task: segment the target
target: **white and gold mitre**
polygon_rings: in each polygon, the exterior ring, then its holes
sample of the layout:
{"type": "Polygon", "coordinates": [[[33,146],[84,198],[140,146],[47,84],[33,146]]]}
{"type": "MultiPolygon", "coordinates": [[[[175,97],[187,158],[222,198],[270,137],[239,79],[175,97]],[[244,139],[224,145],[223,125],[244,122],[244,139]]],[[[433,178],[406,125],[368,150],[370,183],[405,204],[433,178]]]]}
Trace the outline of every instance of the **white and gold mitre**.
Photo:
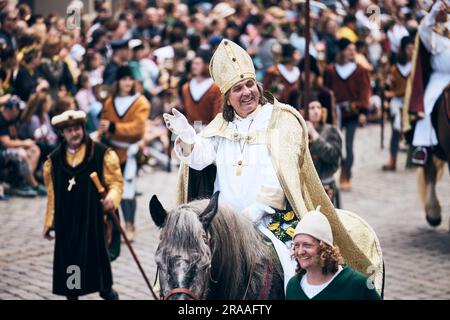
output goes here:
{"type": "Polygon", "coordinates": [[[210,74],[214,81],[220,89],[220,91],[224,94],[235,84],[245,79],[256,79],[256,74],[252,59],[245,50],[235,43],[227,39],[223,39],[215,51],[210,63],[209,68],[210,74]]]}

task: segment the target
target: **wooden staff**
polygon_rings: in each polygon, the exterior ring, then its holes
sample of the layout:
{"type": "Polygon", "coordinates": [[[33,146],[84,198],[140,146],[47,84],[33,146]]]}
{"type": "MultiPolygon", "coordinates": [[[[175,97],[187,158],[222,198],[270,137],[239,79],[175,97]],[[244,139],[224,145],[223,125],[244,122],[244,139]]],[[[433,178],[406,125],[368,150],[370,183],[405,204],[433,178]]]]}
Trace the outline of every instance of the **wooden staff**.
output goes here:
{"type": "MultiPolygon", "coordinates": [[[[143,277],[155,300],[159,300],[154,292],[152,287],[139,261],[123,229],[117,216],[114,211],[108,211],[114,222],[119,229],[121,234],[137,265],[143,277]]],[[[97,172],[91,172],[90,177],[103,199],[106,199],[107,193],[100,181],[97,172]]]]}
{"type": "Polygon", "coordinates": [[[382,83],[381,90],[381,112],[380,123],[381,127],[380,140],[380,147],[383,151],[384,147],[384,121],[385,121],[384,117],[385,111],[385,107],[384,105],[386,100],[385,93],[385,87],[386,87],[384,83],[382,83]]]}
{"type": "Polygon", "coordinates": [[[305,27],[306,31],[305,36],[305,53],[304,62],[305,80],[303,94],[303,103],[305,118],[305,120],[309,120],[309,102],[310,80],[310,62],[309,47],[311,40],[311,36],[310,31],[311,33],[310,20],[310,1],[306,0],[305,7],[305,27]]]}

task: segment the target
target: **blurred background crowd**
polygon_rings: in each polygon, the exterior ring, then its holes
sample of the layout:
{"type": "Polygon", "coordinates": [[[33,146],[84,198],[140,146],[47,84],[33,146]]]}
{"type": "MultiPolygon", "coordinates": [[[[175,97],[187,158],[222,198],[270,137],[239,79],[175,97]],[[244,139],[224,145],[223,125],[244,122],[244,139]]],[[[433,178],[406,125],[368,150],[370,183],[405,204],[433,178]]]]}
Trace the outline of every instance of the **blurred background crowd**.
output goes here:
{"type": "MultiPolygon", "coordinates": [[[[70,109],[80,109],[88,114],[87,131],[91,133],[98,131],[104,101],[116,90],[119,75],[131,78],[137,91],[146,97],[151,106],[138,158],[140,165],[171,167],[171,138],[162,121],[162,113],[177,107],[198,128],[210,122],[221,109],[223,103],[221,94],[210,78],[208,65],[215,48],[224,37],[239,44],[252,56],[257,72],[258,81],[279,100],[302,111],[304,103],[306,34],[305,23],[305,1],[238,0],[223,2],[199,0],[121,0],[113,7],[109,0],[95,0],[93,12],[88,12],[82,1],[68,1],[69,12],[75,12],[75,16],[69,16],[64,12],[41,15],[37,6],[33,12],[28,4],[0,1],[0,199],[5,200],[11,195],[30,197],[47,194],[42,182],[42,165],[48,155],[58,145],[59,135],[50,122],[51,117],[70,109]],[[124,72],[121,66],[128,66],[131,73],[124,72]]],[[[331,125],[341,126],[336,111],[336,94],[330,74],[330,66],[340,61],[353,60],[368,72],[368,101],[357,107],[365,117],[359,121],[359,127],[368,122],[378,122],[390,98],[394,96],[391,69],[398,62],[410,61],[413,40],[420,22],[426,13],[419,8],[417,1],[326,0],[318,2],[311,0],[310,64],[309,101],[318,101],[327,112],[324,121],[331,125]]]]}

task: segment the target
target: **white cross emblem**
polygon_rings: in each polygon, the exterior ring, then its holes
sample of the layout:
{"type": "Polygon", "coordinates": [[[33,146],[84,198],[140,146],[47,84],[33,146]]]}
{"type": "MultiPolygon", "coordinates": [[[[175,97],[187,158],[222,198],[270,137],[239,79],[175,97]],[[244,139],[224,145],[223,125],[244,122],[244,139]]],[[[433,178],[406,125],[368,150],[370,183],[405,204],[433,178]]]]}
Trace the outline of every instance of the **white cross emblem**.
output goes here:
{"type": "Polygon", "coordinates": [[[73,186],[76,184],[75,177],[73,177],[68,181],[69,183],[67,190],[68,191],[70,192],[73,186]]]}

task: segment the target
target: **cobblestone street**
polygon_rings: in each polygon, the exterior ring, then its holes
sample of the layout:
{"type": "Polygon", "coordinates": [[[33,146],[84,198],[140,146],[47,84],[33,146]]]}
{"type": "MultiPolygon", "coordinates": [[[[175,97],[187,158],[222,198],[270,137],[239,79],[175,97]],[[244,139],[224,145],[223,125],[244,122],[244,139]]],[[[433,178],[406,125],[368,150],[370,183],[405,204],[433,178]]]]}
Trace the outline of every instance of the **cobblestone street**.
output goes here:
{"type": "MultiPolygon", "coordinates": [[[[380,166],[387,160],[390,128],[386,129],[385,150],[380,150],[379,145],[380,127],[373,125],[363,129],[358,129],[355,140],[355,162],[353,176],[353,191],[342,194],[343,207],[359,214],[375,229],[380,240],[385,260],[386,270],[385,299],[450,299],[450,236],[449,232],[450,206],[450,177],[447,167],[437,189],[443,212],[442,223],[438,228],[428,227],[417,194],[417,173],[413,170],[404,168],[406,153],[400,153],[397,173],[383,173],[380,166]]],[[[65,299],[51,294],[53,249],[53,243],[43,239],[41,235],[46,202],[46,198],[25,199],[13,198],[8,202],[0,202],[0,299],[65,299]]],[[[136,221],[137,231],[134,247],[151,282],[155,275],[154,255],[159,237],[158,231],[151,220],[148,210],[148,200],[156,193],[166,208],[173,207],[176,181],[176,172],[168,173],[161,171],[141,174],[138,183],[138,190],[144,194],[139,197],[136,221]]],[[[121,255],[113,264],[114,287],[119,293],[121,299],[152,299],[148,289],[127,248],[123,244],[121,255]]],[[[96,293],[82,297],[82,299],[100,299],[96,293]]]]}

